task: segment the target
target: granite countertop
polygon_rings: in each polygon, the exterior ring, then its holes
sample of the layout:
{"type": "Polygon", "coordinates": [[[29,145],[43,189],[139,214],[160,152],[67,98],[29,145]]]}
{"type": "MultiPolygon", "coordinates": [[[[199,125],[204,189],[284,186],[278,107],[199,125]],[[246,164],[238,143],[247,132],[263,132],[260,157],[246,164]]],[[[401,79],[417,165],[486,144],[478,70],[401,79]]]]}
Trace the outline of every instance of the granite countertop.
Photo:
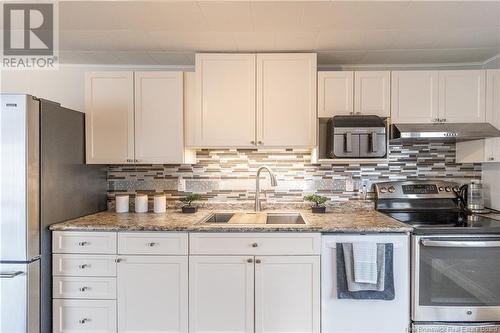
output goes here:
{"type": "Polygon", "coordinates": [[[370,208],[345,205],[345,207],[330,207],[325,214],[313,214],[310,209],[290,207],[271,207],[263,212],[300,212],[305,220],[306,224],[286,225],[268,225],[264,224],[254,225],[218,223],[203,223],[204,219],[214,212],[252,212],[248,207],[238,207],[202,208],[193,214],[183,214],[177,209],[171,209],[162,214],[148,213],[124,213],[102,212],[49,226],[51,230],[64,231],[179,231],[202,232],[335,232],[357,233],[364,232],[410,232],[412,228],[370,208]]]}

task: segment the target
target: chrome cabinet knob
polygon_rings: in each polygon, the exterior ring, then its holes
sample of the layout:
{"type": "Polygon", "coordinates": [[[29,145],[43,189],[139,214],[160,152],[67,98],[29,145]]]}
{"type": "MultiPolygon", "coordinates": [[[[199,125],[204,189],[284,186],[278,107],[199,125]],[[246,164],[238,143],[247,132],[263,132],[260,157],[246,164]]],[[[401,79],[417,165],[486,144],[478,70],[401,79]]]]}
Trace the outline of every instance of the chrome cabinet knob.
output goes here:
{"type": "Polygon", "coordinates": [[[150,247],[153,247],[159,245],[159,243],[151,242],[152,243],[148,243],[149,248],[150,247]]]}
{"type": "Polygon", "coordinates": [[[84,324],[92,320],[88,318],[84,318],[80,320],[79,321],[80,324],[84,324]]]}
{"type": "Polygon", "coordinates": [[[85,292],[90,288],[86,286],[79,288],[79,291],[81,292],[85,292]]]}
{"type": "Polygon", "coordinates": [[[258,243],[252,243],[251,246],[255,248],[258,247],[258,243]]]}
{"type": "Polygon", "coordinates": [[[90,243],[86,241],[81,241],[83,242],[79,242],[78,245],[81,246],[85,246],[90,244],[90,243]]]}
{"type": "Polygon", "coordinates": [[[90,265],[86,264],[81,264],[83,265],[79,265],[80,270],[81,269],[84,269],[90,267],[90,265]]]}

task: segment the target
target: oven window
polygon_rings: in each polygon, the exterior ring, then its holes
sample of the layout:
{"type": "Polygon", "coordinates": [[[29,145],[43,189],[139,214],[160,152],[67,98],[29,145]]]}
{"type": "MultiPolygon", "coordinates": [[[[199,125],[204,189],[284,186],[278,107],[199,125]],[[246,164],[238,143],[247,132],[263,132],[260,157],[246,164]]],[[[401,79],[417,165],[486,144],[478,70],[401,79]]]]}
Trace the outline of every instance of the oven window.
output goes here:
{"type": "Polygon", "coordinates": [[[440,247],[439,242],[433,246],[420,245],[419,282],[419,304],[423,306],[500,306],[500,247],[440,247]]]}

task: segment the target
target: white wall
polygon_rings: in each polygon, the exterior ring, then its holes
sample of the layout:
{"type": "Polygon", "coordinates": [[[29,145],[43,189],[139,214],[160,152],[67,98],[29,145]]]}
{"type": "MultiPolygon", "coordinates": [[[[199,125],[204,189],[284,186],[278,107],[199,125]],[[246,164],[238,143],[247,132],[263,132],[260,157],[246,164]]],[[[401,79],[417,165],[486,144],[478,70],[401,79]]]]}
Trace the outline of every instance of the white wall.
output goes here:
{"type": "Polygon", "coordinates": [[[191,68],[169,67],[123,67],[94,65],[60,65],[58,70],[40,70],[34,71],[16,70],[2,71],[0,74],[0,92],[5,93],[22,93],[31,94],[37,97],[55,101],[61,103],[62,106],[79,111],[84,112],[84,78],[85,72],[92,71],[119,70],[150,70],[154,69],[159,70],[194,70],[191,68]]]}

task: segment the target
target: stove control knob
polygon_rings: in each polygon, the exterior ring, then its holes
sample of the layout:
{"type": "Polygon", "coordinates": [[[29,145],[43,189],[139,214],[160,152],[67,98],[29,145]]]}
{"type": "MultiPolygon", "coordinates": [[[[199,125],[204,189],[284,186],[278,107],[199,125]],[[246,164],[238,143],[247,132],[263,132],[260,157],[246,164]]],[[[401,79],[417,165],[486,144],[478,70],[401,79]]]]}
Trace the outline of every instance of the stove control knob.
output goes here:
{"type": "Polygon", "coordinates": [[[386,193],[387,192],[387,188],[383,187],[381,187],[380,190],[381,193],[386,193]]]}
{"type": "Polygon", "coordinates": [[[458,192],[459,188],[455,186],[455,187],[452,188],[454,192],[458,192]]]}
{"type": "Polygon", "coordinates": [[[444,187],[439,187],[439,191],[441,192],[444,191],[444,187]]]}
{"type": "Polygon", "coordinates": [[[388,191],[391,193],[393,193],[397,190],[392,186],[388,188],[388,191]]]}
{"type": "Polygon", "coordinates": [[[451,188],[450,187],[446,187],[445,190],[447,192],[451,192],[451,188]]]}

